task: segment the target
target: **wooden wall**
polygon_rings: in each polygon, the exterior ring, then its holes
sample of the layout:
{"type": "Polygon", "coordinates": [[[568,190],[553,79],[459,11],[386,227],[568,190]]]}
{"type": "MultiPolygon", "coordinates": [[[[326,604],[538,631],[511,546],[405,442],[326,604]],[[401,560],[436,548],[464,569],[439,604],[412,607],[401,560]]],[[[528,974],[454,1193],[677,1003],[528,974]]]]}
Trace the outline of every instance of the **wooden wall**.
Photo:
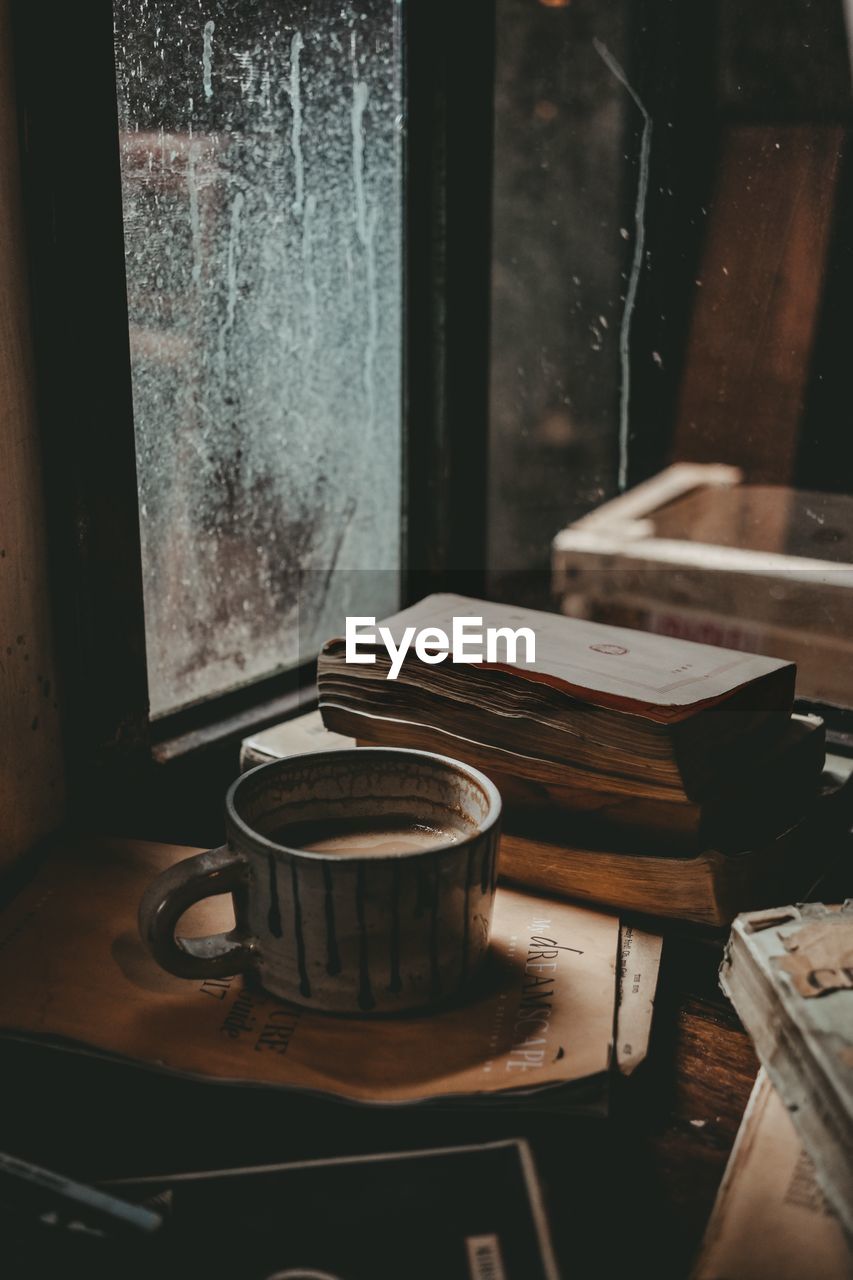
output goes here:
{"type": "Polygon", "coordinates": [[[845,131],[841,125],[823,122],[808,124],[741,124],[730,127],[722,140],[717,187],[710,205],[708,233],[697,285],[674,446],[677,461],[725,463],[740,467],[747,482],[794,485],[803,421],[806,414],[814,343],[819,323],[845,131]]]}
{"type": "Polygon", "coordinates": [[[0,868],[7,866],[57,826],[63,818],[64,792],[58,703],[46,563],[45,515],[34,397],[24,233],[22,216],[10,25],[10,0],[0,0],[0,868]]]}

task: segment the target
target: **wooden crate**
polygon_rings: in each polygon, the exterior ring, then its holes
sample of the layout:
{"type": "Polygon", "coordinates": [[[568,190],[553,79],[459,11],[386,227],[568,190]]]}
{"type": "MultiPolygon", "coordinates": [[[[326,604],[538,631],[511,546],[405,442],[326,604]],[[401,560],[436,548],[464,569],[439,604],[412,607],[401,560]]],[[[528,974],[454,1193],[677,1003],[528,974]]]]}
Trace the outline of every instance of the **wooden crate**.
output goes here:
{"type": "Polygon", "coordinates": [[[744,484],[738,468],[712,464],[679,463],[608,503],[557,534],[552,547],[553,586],[562,611],[570,615],[793,660],[798,663],[798,697],[853,706],[853,497],[811,493],[777,486],[744,484]]]}

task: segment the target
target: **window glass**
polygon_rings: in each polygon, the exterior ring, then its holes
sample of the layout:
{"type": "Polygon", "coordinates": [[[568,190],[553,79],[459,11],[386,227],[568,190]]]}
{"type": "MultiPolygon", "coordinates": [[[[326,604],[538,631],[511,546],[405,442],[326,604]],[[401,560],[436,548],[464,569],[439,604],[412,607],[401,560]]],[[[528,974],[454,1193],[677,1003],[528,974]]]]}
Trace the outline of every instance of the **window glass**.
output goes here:
{"type": "Polygon", "coordinates": [[[797,660],[799,695],[853,706],[853,457],[850,452],[849,299],[853,281],[853,176],[850,5],[838,0],[722,0],[700,7],[665,1],[497,0],[489,550],[492,591],[508,600],[526,597],[581,615],[797,660]]]}
{"type": "Polygon", "coordinates": [[[388,0],[331,6],[316,0],[286,6],[271,0],[115,0],[114,17],[126,261],[151,711],[159,715],[293,665],[326,636],[329,620],[347,612],[348,569],[385,569],[362,577],[379,597],[359,604],[380,615],[396,608],[401,526],[401,90],[398,5],[388,0]]]}

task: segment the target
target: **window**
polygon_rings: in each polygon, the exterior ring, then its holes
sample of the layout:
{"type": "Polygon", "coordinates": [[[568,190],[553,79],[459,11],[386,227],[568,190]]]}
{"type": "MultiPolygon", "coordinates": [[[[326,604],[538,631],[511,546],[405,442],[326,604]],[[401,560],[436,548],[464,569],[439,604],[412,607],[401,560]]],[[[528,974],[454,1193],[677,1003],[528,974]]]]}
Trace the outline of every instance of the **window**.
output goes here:
{"type": "Polygon", "coordinates": [[[114,15],[123,212],[149,693],[152,716],[159,716],[295,665],[313,653],[345,610],[346,570],[376,570],[362,607],[382,616],[398,604],[402,505],[402,103],[399,7],[394,0],[364,0],[354,5],[198,2],[115,0],[114,15]]]}
{"type": "Polygon", "coordinates": [[[43,11],[21,0],[15,6],[18,83],[34,287],[41,422],[46,436],[55,585],[64,665],[72,793],[104,824],[187,840],[211,839],[209,794],[233,776],[241,737],[295,710],[313,693],[311,661],[345,614],[381,614],[446,583],[448,566],[471,569],[465,586],[477,590],[483,566],[494,6],[363,0],[333,9],[316,2],[107,0],[43,11]]]}
{"type": "Polygon", "coordinates": [[[51,435],[58,577],[62,590],[80,763],[116,753],[164,760],[284,714],[297,678],[291,673],[349,613],[384,613],[432,589],[454,589],[798,657],[804,698],[849,706],[851,479],[846,309],[853,280],[849,46],[841,0],[680,5],[671,0],[473,2],[364,0],[352,5],[94,0],[87,6],[57,6],[48,32],[33,5],[16,5],[44,412],[51,435]],[[567,527],[581,558],[552,561],[553,539],[567,527]],[[63,121],[74,100],[73,139],[63,121]]]}

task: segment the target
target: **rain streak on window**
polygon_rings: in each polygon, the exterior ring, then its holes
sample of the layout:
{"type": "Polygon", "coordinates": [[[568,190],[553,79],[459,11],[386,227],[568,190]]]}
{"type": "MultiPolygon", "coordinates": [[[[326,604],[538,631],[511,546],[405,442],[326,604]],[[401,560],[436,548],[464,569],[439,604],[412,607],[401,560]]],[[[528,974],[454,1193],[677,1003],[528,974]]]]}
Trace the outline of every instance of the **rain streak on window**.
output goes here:
{"type": "Polygon", "coordinates": [[[318,0],[307,3],[115,0],[114,15],[126,264],[151,711],[160,715],[293,665],[336,629],[347,608],[348,569],[388,569],[369,576],[374,597],[358,604],[381,616],[395,609],[401,521],[401,120],[399,6],[392,0],[366,0],[337,9],[318,0]]]}

